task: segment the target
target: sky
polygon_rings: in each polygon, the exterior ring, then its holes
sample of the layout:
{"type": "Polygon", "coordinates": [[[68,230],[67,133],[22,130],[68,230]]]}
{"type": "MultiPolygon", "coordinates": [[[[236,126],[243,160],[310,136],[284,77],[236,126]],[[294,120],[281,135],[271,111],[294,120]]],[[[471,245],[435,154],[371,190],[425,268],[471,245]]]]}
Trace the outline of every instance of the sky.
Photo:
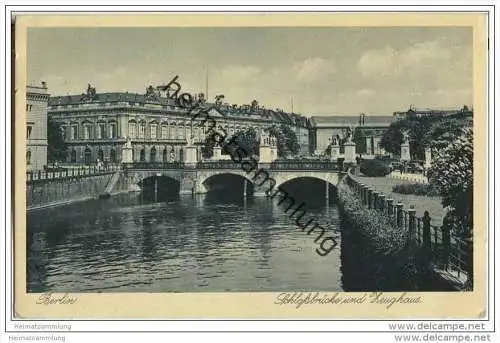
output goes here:
{"type": "Polygon", "coordinates": [[[278,108],[301,113],[305,115],[356,115],[360,113],[387,115],[408,109],[410,105],[419,108],[456,108],[472,104],[472,29],[464,27],[370,27],[348,28],[338,27],[227,28],[30,28],[28,32],[28,82],[46,81],[51,95],[82,94],[90,82],[98,92],[135,92],[143,94],[147,86],[167,83],[177,75],[183,91],[192,93],[205,92],[208,73],[208,95],[211,100],[218,94],[223,94],[230,104],[249,104],[254,99],[268,108],[278,108]]]}

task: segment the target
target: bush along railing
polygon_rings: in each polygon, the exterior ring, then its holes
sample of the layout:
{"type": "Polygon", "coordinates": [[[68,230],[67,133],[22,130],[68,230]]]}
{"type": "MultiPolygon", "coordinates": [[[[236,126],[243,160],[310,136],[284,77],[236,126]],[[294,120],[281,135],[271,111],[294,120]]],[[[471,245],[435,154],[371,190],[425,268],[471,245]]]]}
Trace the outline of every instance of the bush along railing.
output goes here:
{"type": "Polygon", "coordinates": [[[49,180],[54,180],[75,177],[90,176],[94,176],[106,174],[114,172],[121,169],[121,166],[117,165],[113,165],[101,166],[94,165],[90,166],[84,166],[68,168],[61,168],[57,170],[34,170],[26,172],[26,182],[29,183],[38,181],[49,180]]]}
{"type": "MultiPolygon", "coordinates": [[[[384,291],[419,290],[420,286],[418,282],[420,276],[425,271],[419,260],[415,258],[416,254],[409,252],[415,248],[411,243],[411,232],[396,224],[403,222],[401,206],[397,206],[392,216],[388,216],[387,210],[382,211],[383,197],[369,189],[365,194],[371,194],[362,200],[347,183],[341,182],[338,187],[339,203],[344,224],[343,240],[352,247],[346,249],[344,254],[345,260],[356,260],[355,266],[348,269],[356,269],[356,283],[368,283],[362,287],[384,291]],[[353,258],[346,258],[346,252],[353,258]]],[[[358,290],[355,285],[351,290],[358,290]]]]}
{"type": "Polygon", "coordinates": [[[378,225],[382,235],[373,238],[383,242],[385,236],[392,232],[398,237],[404,232],[407,236],[407,254],[413,254],[427,266],[432,266],[449,274],[455,281],[457,287],[464,287],[464,283],[467,278],[467,253],[468,245],[464,240],[451,234],[450,230],[446,225],[436,226],[431,225],[431,218],[426,210],[422,218],[416,218],[416,212],[412,205],[405,211],[403,203],[398,203],[382,194],[359,182],[348,175],[344,178],[342,188],[339,186],[339,198],[348,197],[349,202],[357,202],[357,206],[363,206],[369,214],[375,217],[383,216],[390,224],[385,231],[378,225]]]}

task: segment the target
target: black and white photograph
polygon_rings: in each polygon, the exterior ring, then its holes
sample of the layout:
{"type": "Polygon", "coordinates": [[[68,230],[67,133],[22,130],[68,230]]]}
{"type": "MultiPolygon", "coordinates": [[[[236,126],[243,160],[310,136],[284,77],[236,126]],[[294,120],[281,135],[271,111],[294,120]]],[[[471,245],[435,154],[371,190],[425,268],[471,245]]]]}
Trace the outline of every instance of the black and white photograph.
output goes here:
{"type": "Polygon", "coordinates": [[[27,33],[26,142],[26,293],[130,292],[164,293],[223,292],[290,292],[282,302],[302,292],[457,292],[473,290],[473,161],[473,36],[471,27],[83,27],[29,28],[27,33]]]}

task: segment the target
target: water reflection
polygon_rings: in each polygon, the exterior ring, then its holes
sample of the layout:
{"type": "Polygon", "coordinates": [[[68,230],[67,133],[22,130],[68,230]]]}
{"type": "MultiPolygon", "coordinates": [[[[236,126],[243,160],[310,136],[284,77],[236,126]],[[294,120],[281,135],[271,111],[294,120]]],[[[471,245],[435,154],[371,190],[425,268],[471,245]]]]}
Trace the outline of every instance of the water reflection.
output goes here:
{"type": "MultiPolygon", "coordinates": [[[[244,197],[242,193],[221,190],[198,196],[173,196],[167,192],[148,192],[120,195],[105,200],[93,201],[28,213],[28,241],[29,247],[28,292],[52,291],[59,292],[96,291],[157,292],[241,291],[342,291],[340,267],[340,249],[336,249],[323,258],[315,252],[317,246],[313,239],[296,227],[294,220],[288,217],[277,203],[265,198],[244,197]],[[34,272],[34,266],[38,266],[40,271],[34,272]]],[[[308,200],[309,211],[330,230],[338,230],[339,223],[337,207],[327,207],[323,197],[311,194],[308,200]]]]}

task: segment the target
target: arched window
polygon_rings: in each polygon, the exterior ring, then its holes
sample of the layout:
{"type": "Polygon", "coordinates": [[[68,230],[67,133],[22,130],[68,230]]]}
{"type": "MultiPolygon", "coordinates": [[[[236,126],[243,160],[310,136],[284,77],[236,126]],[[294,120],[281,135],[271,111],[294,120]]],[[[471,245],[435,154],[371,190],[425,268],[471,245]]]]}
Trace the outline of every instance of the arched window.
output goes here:
{"type": "Polygon", "coordinates": [[[88,123],[85,123],[83,126],[83,139],[87,140],[92,138],[92,124],[88,123]]]}
{"type": "Polygon", "coordinates": [[[103,139],[107,138],[106,135],[106,124],[103,122],[99,122],[97,125],[97,139],[103,139]]]}
{"type": "Polygon", "coordinates": [[[170,132],[169,133],[169,138],[172,139],[176,139],[177,137],[177,126],[175,122],[174,122],[169,125],[170,132]]]}
{"type": "Polygon", "coordinates": [[[150,151],[150,162],[156,162],[156,148],[154,147],[152,147],[150,151]]]}
{"type": "Polygon", "coordinates": [[[168,162],[168,152],[167,148],[164,148],[163,150],[162,157],[162,161],[164,162],[168,162]]]}
{"type": "Polygon", "coordinates": [[[184,152],[182,148],[179,150],[179,161],[182,162],[183,162],[184,156],[184,152]]]}
{"type": "Polygon", "coordinates": [[[116,163],[116,150],[113,148],[111,148],[110,153],[110,162],[112,163],[116,163]]]}
{"type": "Polygon", "coordinates": [[[163,139],[167,139],[168,137],[168,125],[165,123],[163,123],[161,127],[161,138],[163,139]]]}
{"type": "Polygon", "coordinates": [[[88,147],[87,146],[84,152],[84,163],[88,165],[91,163],[92,159],[92,153],[90,148],[88,147]]]}
{"type": "Polygon", "coordinates": [[[117,126],[116,122],[110,122],[108,128],[109,126],[108,138],[115,139],[113,138],[117,138],[117,126]]]}
{"type": "Polygon", "coordinates": [[[157,133],[158,127],[157,123],[154,122],[150,124],[150,138],[152,139],[156,139],[157,137],[157,133]]]}
{"type": "Polygon", "coordinates": [[[146,157],[145,150],[143,147],[140,152],[140,162],[144,162],[146,161],[146,157]]]}
{"type": "Polygon", "coordinates": [[[100,148],[99,147],[98,154],[98,158],[102,163],[104,160],[104,153],[102,149],[100,148]]]}
{"type": "Polygon", "coordinates": [[[30,165],[31,163],[31,151],[29,150],[27,150],[26,155],[26,161],[27,165],[30,165]]]}
{"type": "Polygon", "coordinates": [[[70,160],[72,163],[76,163],[77,155],[76,150],[74,149],[72,149],[71,153],[70,160]]]}
{"type": "Polygon", "coordinates": [[[144,138],[145,136],[145,124],[146,123],[142,122],[140,123],[139,124],[139,138],[144,138]]]}

